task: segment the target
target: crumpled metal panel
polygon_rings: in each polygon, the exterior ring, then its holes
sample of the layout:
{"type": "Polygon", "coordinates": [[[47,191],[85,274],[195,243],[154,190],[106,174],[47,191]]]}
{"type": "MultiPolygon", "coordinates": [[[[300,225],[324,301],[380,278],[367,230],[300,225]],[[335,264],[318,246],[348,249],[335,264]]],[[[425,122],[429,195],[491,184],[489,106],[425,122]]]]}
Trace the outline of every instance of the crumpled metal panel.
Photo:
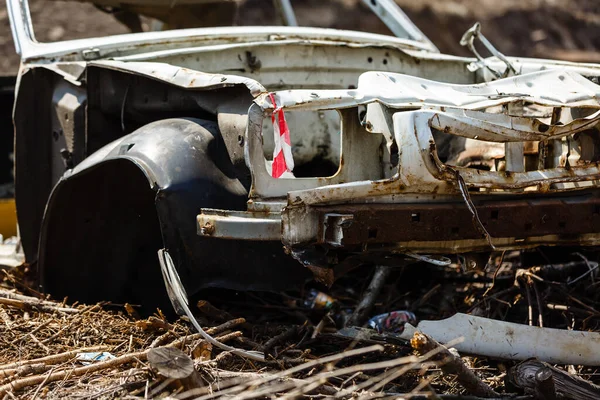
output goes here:
{"type": "MultiPolygon", "coordinates": [[[[353,90],[297,90],[279,91],[274,94],[278,105],[288,109],[317,109],[344,108],[376,102],[382,103],[391,108],[413,108],[429,105],[455,107],[474,110],[511,103],[517,101],[523,101],[548,106],[560,107],[567,104],[571,107],[600,107],[600,87],[578,73],[558,70],[549,70],[530,73],[490,82],[470,85],[459,85],[433,81],[402,74],[379,72],[366,72],[360,76],[357,89],[353,90]]],[[[255,100],[263,109],[272,109],[273,105],[266,94],[255,100]]]]}
{"type": "Polygon", "coordinates": [[[125,62],[108,60],[106,61],[97,61],[88,63],[91,66],[99,66],[110,69],[144,76],[155,79],[188,89],[200,89],[207,90],[238,85],[243,85],[247,87],[253,96],[257,96],[262,93],[266,93],[266,89],[258,82],[252,79],[234,75],[216,74],[205,73],[164,63],[150,62],[125,62]]]}
{"type": "MultiPolygon", "coordinates": [[[[533,185],[563,182],[575,182],[597,178],[598,166],[591,164],[565,169],[521,172],[508,174],[457,167],[449,168],[438,159],[431,128],[464,138],[502,143],[530,141],[544,141],[574,134],[595,125],[600,117],[600,87],[576,72],[552,70],[538,72],[475,85],[461,85],[442,83],[404,75],[378,72],[368,72],[362,75],[357,90],[329,90],[317,91],[295,90],[276,92],[276,102],[286,109],[342,109],[367,104],[367,117],[362,126],[369,132],[382,133],[388,142],[394,141],[401,147],[399,164],[401,174],[388,180],[340,179],[339,173],[329,178],[273,181],[262,169],[263,156],[259,149],[260,134],[251,123],[247,133],[247,159],[254,178],[251,196],[256,197],[274,197],[287,195],[294,202],[345,202],[375,196],[381,201],[394,201],[394,193],[459,193],[456,184],[456,171],[460,172],[468,186],[518,189],[533,185]],[[490,108],[528,103],[551,108],[577,110],[554,120],[546,115],[520,116],[490,108]],[[391,194],[387,200],[381,198],[391,194]]],[[[352,116],[344,116],[344,135],[354,135],[351,141],[357,146],[368,137],[352,129],[352,116]]],[[[342,158],[350,163],[362,163],[364,150],[354,158],[342,152],[342,158]]],[[[256,101],[262,109],[272,108],[271,100],[261,95],[256,101]]],[[[348,164],[343,164],[340,171],[344,171],[348,164]]]]}
{"type": "MultiPolygon", "coordinates": [[[[446,165],[439,160],[431,130],[432,126],[456,135],[474,138],[478,137],[500,142],[519,140],[518,131],[480,119],[468,122],[450,113],[431,110],[421,110],[395,113],[393,117],[396,143],[402,143],[402,150],[399,154],[399,172],[388,180],[351,182],[337,185],[324,186],[308,190],[292,191],[288,193],[288,204],[302,204],[309,205],[363,201],[368,198],[377,198],[377,202],[398,202],[394,195],[411,193],[450,194],[460,194],[460,189],[457,184],[457,174],[461,176],[469,187],[504,189],[519,189],[536,185],[544,185],[544,191],[550,191],[549,186],[554,183],[586,181],[600,179],[600,169],[596,162],[568,168],[558,168],[521,172],[509,172],[489,171],[446,165]]],[[[549,136],[553,138],[582,130],[600,120],[600,113],[596,112],[587,119],[573,121],[571,125],[554,127],[557,136],[549,136]]],[[[531,130],[527,130],[521,140],[542,140],[531,130]]],[[[486,113],[492,120],[494,115],[486,113]]]]}

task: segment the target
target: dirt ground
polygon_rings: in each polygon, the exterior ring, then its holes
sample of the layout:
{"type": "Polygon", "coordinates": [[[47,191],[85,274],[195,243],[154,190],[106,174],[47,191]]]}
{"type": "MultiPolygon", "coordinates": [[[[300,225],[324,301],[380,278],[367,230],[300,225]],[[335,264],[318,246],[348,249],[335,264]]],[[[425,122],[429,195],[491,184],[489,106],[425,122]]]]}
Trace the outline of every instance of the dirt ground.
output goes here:
{"type": "MultiPolygon", "coordinates": [[[[600,46],[600,3],[596,0],[432,0],[396,0],[408,15],[443,52],[459,55],[469,54],[459,44],[460,37],[474,22],[479,21],[483,24],[483,33],[491,39],[501,51],[509,55],[568,59],[576,61],[600,62],[600,56],[596,51],[600,46]]],[[[41,41],[52,41],[124,33],[128,30],[111,16],[97,9],[93,5],[74,2],[42,0],[31,0],[30,4],[36,36],[41,41]]],[[[291,0],[301,24],[380,32],[386,31],[358,0],[291,0]]],[[[18,67],[18,58],[15,54],[5,4],[0,2],[0,73],[4,75],[15,74],[18,67]]],[[[274,16],[270,0],[248,0],[241,6],[237,19],[240,25],[257,25],[274,23],[274,16]]]]}

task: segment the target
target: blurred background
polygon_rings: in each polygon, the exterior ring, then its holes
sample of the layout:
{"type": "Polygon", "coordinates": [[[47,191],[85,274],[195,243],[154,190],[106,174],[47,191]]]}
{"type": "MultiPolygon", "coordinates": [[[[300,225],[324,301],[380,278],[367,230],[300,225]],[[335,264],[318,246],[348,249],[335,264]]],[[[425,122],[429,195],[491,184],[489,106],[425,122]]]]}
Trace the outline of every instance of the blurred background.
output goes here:
{"type": "MultiPolygon", "coordinates": [[[[445,53],[460,55],[471,55],[458,43],[463,32],[478,20],[482,23],[482,32],[503,52],[509,55],[565,59],[576,61],[600,62],[600,4],[600,0],[397,0],[397,2],[422,31],[445,53]]],[[[128,15],[123,15],[117,10],[105,7],[104,11],[90,3],[72,1],[30,0],[30,7],[33,18],[35,33],[39,41],[54,41],[125,33],[130,30],[116,19],[127,22],[128,15]]],[[[386,29],[360,0],[291,0],[301,25],[349,29],[383,33],[389,33],[386,29]]],[[[240,0],[237,5],[228,4],[221,7],[210,6],[203,10],[209,17],[204,19],[212,26],[216,20],[227,22],[228,17],[235,25],[271,25],[279,23],[270,0],[240,0]]],[[[15,75],[19,61],[14,52],[6,8],[3,1],[0,6],[0,75],[15,75]]],[[[149,30],[153,23],[148,17],[141,20],[141,29],[149,30]]],[[[172,26],[186,22],[180,19],[172,22],[172,26]]]]}

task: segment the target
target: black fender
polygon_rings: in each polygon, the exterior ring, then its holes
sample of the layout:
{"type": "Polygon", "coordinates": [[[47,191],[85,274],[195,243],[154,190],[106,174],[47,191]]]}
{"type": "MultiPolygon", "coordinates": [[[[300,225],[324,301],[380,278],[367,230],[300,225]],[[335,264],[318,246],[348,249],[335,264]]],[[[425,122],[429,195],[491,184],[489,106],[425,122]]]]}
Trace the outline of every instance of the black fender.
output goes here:
{"type": "Polygon", "coordinates": [[[151,311],[155,306],[166,307],[168,303],[156,252],[161,248],[168,249],[189,296],[207,287],[220,287],[237,290],[280,290],[302,285],[309,274],[299,263],[283,253],[281,242],[235,241],[197,236],[196,217],[202,207],[244,211],[248,197],[247,191],[237,178],[216,123],[189,118],[161,120],[147,125],[103,147],[64,175],[52,190],[43,218],[38,257],[42,290],[57,297],[65,297],[87,303],[106,300],[141,304],[151,311]]]}

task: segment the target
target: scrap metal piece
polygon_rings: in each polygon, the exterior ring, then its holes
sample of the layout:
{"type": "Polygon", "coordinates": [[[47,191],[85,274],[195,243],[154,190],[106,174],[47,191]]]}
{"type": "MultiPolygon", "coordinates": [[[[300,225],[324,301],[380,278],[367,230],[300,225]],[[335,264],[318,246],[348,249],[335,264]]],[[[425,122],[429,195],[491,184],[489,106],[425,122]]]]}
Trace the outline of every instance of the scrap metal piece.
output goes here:
{"type": "MultiPolygon", "coordinates": [[[[441,82],[398,73],[369,71],[360,75],[357,88],[348,90],[311,90],[305,89],[278,91],[274,93],[278,105],[287,110],[294,109],[311,110],[344,108],[378,102],[391,108],[412,109],[416,107],[433,106],[460,108],[467,110],[480,110],[490,107],[507,104],[519,101],[552,107],[588,107],[597,109],[600,104],[600,87],[580,74],[572,71],[556,69],[538,71],[489,82],[465,85],[441,82]]],[[[255,101],[264,110],[272,109],[272,105],[268,93],[263,93],[255,101]]]]}
{"type": "Polygon", "coordinates": [[[273,0],[274,5],[276,9],[280,15],[285,25],[290,26],[298,26],[297,20],[294,11],[290,2],[290,0],[273,0]]]}
{"type": "Polygon", "coordinates": [[[549,328],[541,328],[458,313],[447,319],[436,321],[421,321],[416,327],[407,323],[400,337],[408,340],[418,331],[425,333],[440,342],[445,343],[460,337],[465,338],[462,342],[453,346],[460,352],[512,360],[523,360],[534,357],[550,363],[595,366],[600,366],[600,333],[580,331],[571,331],[549,328]]]}
{"type": "Polygon", "coordinates": [[[450,265],[451,261],[448,257],[442,256],[436,256],[417,254],[410,252],[405,252],[404,255],[433,265],[445,267],[450,265]]]}
{"type": "Polygon", "coordinates": [[[178,313],[181,309],[190,320],[192,324],[206,341],[215,346],[239,356],[257,361],[265,361],[264,355],[259,352],[253,351],[248,351],[231,347],[216,340],[205,331],[203,329],[189,308],[186,292],[173,261],[166,249],[160,249],[158,252],[158,257],[166,288],[174,307],[178,313]]]}
{"type": "Polygon", "coordinates": [[[25,261],[24,255],[20,240],[18,237],[12,237],[4,240],[2,234],[0,234],[0,270],[4,267],[16,267],[22,265],[25,261]]]}
{"type": "Polygon", "coordinates": [[[350,339],[358,342],[377,343],[381,344],[388,343],[401,346],[407,344],[406,340],[393,333],[379,333],[375,330],[368,328],[355,327],[354,326],[343,328],[337,331],[334,336],[350,339]]]}
{"type": "Polygon", "coordinates": [[[406,37],[423,43],[428,46],[430,51],[439,52],[438,48],[427,38],[423,32],[419,29],[393,0],[380,0],[376,1],[372,0],[363,0],[363,3],[369,7],[374,13],[378,15],[392,33],[399,37],[406,37]]]}
{"type": "Polygon", "coordinates": [[[491,44],[491,43],[481,32],[481,24],[477,22],[464,33],[459,43],[463,46],[467,46],[472,53],[476,56],[479,61],[479,65],[475,64],[477,68],[483,66],[498,78],[503,78],[509,76],[509,74],[516,74],[517,72],[515,68],[509,60],[491,44]],[[484,46],[495,56],[503,62],[506,66],[505,72],[501,73],[497,72],[488,65],[485,60],[477,51],[474,45],[474,39],[479,39],[484,46]]]}
{"type": "Polygon", "coordinates": [[[259,212],[227,210],[204,209],[203,207],[197,217],[197,223],[198,235],[203,236],[217,237],[223,239],[249,239],[262,241],[279,240],[281,233],[281,218],[280,213],[268,212],[259,212]]]}

